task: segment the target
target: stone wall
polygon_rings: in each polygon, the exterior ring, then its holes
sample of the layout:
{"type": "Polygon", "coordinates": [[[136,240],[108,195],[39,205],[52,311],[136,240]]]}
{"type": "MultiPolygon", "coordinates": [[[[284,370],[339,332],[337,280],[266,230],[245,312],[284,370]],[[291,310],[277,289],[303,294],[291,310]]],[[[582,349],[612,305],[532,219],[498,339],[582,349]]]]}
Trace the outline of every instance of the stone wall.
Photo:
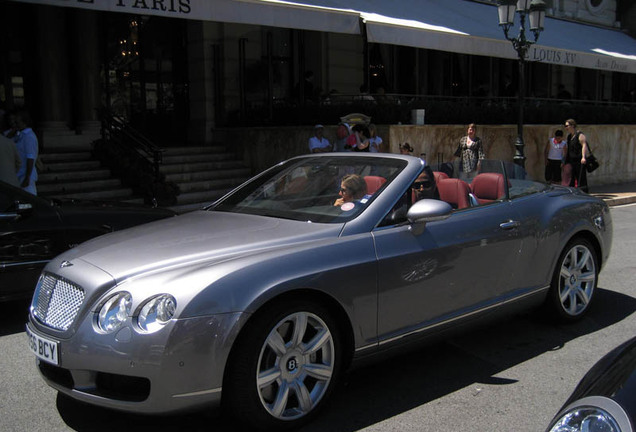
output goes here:
{"type": "MultiPolygon", "coordinates": [[[[260,128],[228,129],[221,131],[224,142],[233,143],[238,155],[243,157],[247,164],[251,166],[254,174],[290,157],[308,153],[307,141],[314,131],[312,127],[278,127],[274,128],[260,128]]],[[[589,185],[618,183],[636,180],[636,125],[579,125],[579,129],[585,133],[594,153],[601,163],[600,168],[588,176],[589,185]]],[[[415,157],[426,152],[426,157],[432,164],[438,160],[438,152],[445,162],[451,160],[459,140],[466,133],[466,125],[378,125],[378,131],[384,142],[383,151],[397,153],[399,144],[407,142],[413,146],[415,157]]],[[[544,162],[543,153],[549,137],[559,128],[565,131],[564,127],[556,125],[526,125],[524,129],[526,168],[536,179],[543,179],[544,162]]],[[[486,125],[477,127],[477,135],[482,138],[488,158],[495,159],[512,160],[514,155],[514,142],[516,138],[516,125],[486,125]]],[[[333,143],[336,132],[336,126],[325,126],[325,137],[333,143]]]]}
{"type": "MultiPolygon", "coordinates": [[[[636,125],[579,125],[579,129],[585,134],[595,155],[602,165],[588,177],[590,185],[617,183],[636,180],[636,125]]],[[[414,155],[426,152],[429,162],[436,162],[438,153],[442,154],[445,162],[451,159],[459,140],[466,132],[466,126],[444,125],[416,126],[407,125],[390,126],[390,151],[398,152],[399,143],[408,142],[415,148],[414,155]]],[[[543,179],[545,145],[556,129],[562,129],[566,135],[564,127],[556,125],[526,125],[524,129],[524,136],[526,163],[526,169],[537,179],[543,179]]],[[[515,152],[514,143],[516,139],[516,125],[479,125],[476,134],[482,138],[487,156],[491,159],[512,160],[515,152]]]]}

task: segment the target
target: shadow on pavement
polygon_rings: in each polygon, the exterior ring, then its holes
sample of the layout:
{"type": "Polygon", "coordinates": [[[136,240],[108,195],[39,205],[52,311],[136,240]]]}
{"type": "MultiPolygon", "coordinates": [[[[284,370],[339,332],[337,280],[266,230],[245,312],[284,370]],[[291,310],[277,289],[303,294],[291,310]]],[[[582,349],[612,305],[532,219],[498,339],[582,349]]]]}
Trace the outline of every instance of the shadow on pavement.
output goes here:
{"type": "Polygon", "coordinates": [[[30,300],[17,300],[5,302],[0,302],[0,337],[25,331],[25,326],[28,320],[28,316],[30,304],[30,300]]]}
{"type": "MultiPolygon", "coordinates": [[[[553,325],[534,314],[518,315],[471,332],[459,335],[437,344],[420,346],[416,349],[346,373],[341,383],[332,396],[331,402],[316,420],[301,430],[305,431],[354,431],[390,418],[476,383],[507,386],[515,381],[496,377],[498,373],[547,352],[561,349],[570,341],[587,334],[592,333],[621,321],[636,311],[636,299],[598,287],[595,302],[585,319],[570,325],[553,325]]],[[[166,430],[172,427],[181,430],[201,431],[205,430],[236,431],[237,425],[225,418],[216,410],[203,411],[177,416],[146,416],[122,413],[82,404],[58,394],[57,407],[63,420],[69,427],[79,431],[110,431],[125,423],[127,430],[147,431],[166,430]]]]}

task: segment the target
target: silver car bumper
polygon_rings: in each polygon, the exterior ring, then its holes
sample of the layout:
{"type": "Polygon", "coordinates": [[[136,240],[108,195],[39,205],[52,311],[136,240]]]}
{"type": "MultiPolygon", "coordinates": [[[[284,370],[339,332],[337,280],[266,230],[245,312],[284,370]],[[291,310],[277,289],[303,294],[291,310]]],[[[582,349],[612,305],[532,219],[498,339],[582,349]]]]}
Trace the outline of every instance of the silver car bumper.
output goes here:
{"type": "Polygon", "coordinates": [[[246,317],[245,313],[232,313],[176,320],[167,324],[165,328],[153,334],[142,334],[125,327],[115,334],[100,334],[94,331],[91,319],[86,319],[69,339],[57,339],[31,316],[28,324],[30,331],[42,337],[58,341],[59,367],[38,359],[38,369],[47,383],[57,390],[75,399],[92,404],[115,409],[140,413],[163,413],[183,411],[220,403],[224,370],[232,344],[246,317]]]}

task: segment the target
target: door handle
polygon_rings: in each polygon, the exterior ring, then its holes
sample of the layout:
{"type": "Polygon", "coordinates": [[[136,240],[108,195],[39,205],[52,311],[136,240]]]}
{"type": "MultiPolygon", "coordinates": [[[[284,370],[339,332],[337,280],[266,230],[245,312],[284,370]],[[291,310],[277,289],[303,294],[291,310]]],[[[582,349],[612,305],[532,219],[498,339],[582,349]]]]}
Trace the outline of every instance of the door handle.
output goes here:
{"type": "Polygon", "coordinates": [[[510,221],[504,222],[500,224],[500,228],[506,230],[514,229],[519,227],[521,225],[519,221],[515,221],[511,220],[510,221]]]}

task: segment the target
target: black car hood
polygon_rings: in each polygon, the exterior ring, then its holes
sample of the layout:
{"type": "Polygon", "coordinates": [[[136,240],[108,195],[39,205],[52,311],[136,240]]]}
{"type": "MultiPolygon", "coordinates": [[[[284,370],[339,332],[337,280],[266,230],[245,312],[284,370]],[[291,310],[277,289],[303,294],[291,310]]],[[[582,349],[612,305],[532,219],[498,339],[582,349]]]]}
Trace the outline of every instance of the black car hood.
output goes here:
{"type": "Polygon", "coordinates": [[[633,418],[636,414],[636,337],[635,337],[616,348],[604,357],[585,375],[564,406],[568,406],[572,402],[588,396],[603,396],[616,400],[633,418]]]}

